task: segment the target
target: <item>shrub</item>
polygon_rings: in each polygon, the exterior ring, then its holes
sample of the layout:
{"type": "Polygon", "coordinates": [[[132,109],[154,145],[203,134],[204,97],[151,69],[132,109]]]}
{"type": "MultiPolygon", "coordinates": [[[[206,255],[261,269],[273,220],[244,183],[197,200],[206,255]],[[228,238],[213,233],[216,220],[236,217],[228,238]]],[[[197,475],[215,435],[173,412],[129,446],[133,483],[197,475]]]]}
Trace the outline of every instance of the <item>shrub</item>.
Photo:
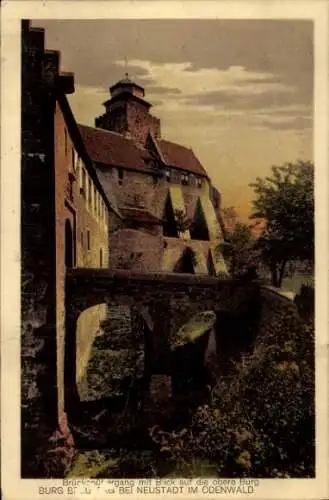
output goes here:
{"type": "Polygon", "coordinates": [[[217,474],[224,477],[314,477],[314,333],[311,326],[304,324],[290,311],[283,310],[274,314],[264,315],[259,335],[252,354],[243,358],[235,367],[229,377],[219,376],[213,390],[210,404],[201,406],[195,412],[191,426],[180,433],[177,429],[169,433],[161,433],[158,429],[157,437],[153,436],[154,440],[161,443],[160,449],[174,462],[179,469],[197,458],[209,461],[216,464],[217,474]]]}

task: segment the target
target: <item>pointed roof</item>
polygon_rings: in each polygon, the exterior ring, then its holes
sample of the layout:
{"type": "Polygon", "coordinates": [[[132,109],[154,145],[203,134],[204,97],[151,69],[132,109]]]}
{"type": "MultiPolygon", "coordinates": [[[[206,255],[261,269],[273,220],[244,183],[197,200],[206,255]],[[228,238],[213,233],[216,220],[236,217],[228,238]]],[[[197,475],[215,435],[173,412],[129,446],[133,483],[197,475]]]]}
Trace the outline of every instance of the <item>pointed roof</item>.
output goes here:
{"type": "Polygon", "coordinates": [[[122,79],[121,79],[109,88],[111,95],[117,90],[121,88],[122,88],[122,92],[126,91],[131,92],[134,88],[140,90],[143,96],[145,95],[145,91],[143,86],[139,85],[129,78],[128,73],[126,73],[124,78],[122,79]]]}
{"type": "Polygon", "coordinates": [[[170,166],[179,169],[186,170],[192,173],[199,175],[208,177],[205,170],[197,158],[192,150],[185,147],[176,143],[164,140],[159,140],[158,143],[161,150],[166,163],[170,166]]]}
{"type": "MultiPolygon", "coordinates": [[[[152,154],[146,149],[137,147],[134,141],[125,137],[121,134],[80,124],[79,129],[86,148],[92,161],[106,165],[112,165],[128,169],[156,175],[157,171],[152,167],[148,166],[148,160],[152,160],[152,154]]],[[[175,143],[163,140],[158,140],[150,136],[161,161],[168,166],[187,172],[193,173],[201,176],[208,177],[206,172],[192,150],[175,143]]]]}

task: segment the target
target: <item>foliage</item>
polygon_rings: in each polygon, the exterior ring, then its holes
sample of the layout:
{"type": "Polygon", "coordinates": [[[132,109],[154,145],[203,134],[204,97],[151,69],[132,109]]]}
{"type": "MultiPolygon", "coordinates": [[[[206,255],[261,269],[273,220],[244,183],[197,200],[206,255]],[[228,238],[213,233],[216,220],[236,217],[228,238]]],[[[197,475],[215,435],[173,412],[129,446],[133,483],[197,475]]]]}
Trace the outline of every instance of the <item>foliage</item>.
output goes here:
{"type": "Polygon", "coordinates": [[[224,225],[226,232],[231,233],[234,229],[238,221],[238,216],[235,207],[231,206],[227,207],[223,207],[221,211],[221,214],[224,225]]]}
{"type": "Polygon", "coordinates": [[[192,220],[186,216],[186,215],[183,210],[178,209],[174,209],[174,216],[178,233],[183,233],[191,228],[192,224],[192,220]]]}
{"type": "Polygon", "coordinates": [[[153,434],[154,441],[158,443],[161,451],[176,465],[178,476],[182,469],[186,470],[193,460],[205,460],[212,464],[216,464],[217,474],[222,477],[313,477],[315,472],[314,467],[314,339],[312,326],[301,323],[297,316],[286,311],[282,311],[267,318],[253,352],[235,365],[235,371],[229,378],[219,377],[216,386],[213,390],[210,403],[199,407],[193,417],[192,424],[185,429],[164,432],[158,429],[153,434]]]}
{"type": "Polygon", "coordinates": [[[257,253],[255,250],[255,240],[252,234],[250,226],[243,223],[237,222],[234,227],[233,231],[227,233],[226,240],[218,246],[218,250],[222,252],[223,256],[229,265],[229,271],[232,276],[240,275],[240,274],[257,265],[257,253]]]}
{"type": "Polygon", "coordinates": [[[299,161],[295,163],[288,163],[281,166],[273,166],[271,176],[264,179],[258,178],[251,185],[257,198],[253,201],[254,210],[251,218],[264,220],[264,227],[257,246],[261,250],[264,263],[268,266],[271,272],[273,286],[280,287],[285,273],[287,263],[299,260],[308,260],[312,262],[314,258],[314,165],[310,162],[299,161]]]}
{"type": "Polygon", "coordinates": [[[95,449],[91,451],[86,451],[77,454],[72,468],[66,478],[85,477],[96,478],[105,470],[107,470],[111,467],[115,467],[118,461],[112,458],[107,454],[101,453],[95,449]]]}

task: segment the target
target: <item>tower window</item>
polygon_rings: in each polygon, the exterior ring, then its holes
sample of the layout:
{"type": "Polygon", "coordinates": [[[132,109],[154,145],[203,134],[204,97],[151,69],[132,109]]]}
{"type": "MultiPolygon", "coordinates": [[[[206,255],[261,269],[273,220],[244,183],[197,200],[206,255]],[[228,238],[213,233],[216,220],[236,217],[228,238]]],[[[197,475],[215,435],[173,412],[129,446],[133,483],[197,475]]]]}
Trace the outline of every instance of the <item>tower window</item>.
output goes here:
{"type": "Polygon", "coordinates": [[[118,168],[117,170],[118,174],[118,181],[121,186],[123,181],[124,176],[124,172],[122,168],[118,168]]]}

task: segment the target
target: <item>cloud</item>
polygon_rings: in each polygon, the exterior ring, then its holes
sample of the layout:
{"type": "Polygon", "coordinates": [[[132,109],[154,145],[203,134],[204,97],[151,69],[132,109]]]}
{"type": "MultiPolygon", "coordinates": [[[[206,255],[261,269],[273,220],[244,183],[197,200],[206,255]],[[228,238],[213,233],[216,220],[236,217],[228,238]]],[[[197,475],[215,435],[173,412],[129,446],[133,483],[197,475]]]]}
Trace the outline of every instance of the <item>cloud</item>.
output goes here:
{"type": "Polygon", "coordinates": [[[308,129],[312,129],[313,123],[312,118],[299,117],[290,120],[284,121],[273,121],[265,120],[259,123],[262,128],[267,128],[278,131],[290,130],[295,131],[308,129]]]}
{"type": "Polygon", "coordinates": [[[159,94],[164,95],[162,94],[178,95],[182,93],[180,89],[172,87],[168,87],[157,85],[153,86],[149,86],[147,89],[147,92],[154,95],[155,94],[159,94]]]}
{"type": "MultiPolygon", "coordinates": [[[[277,76],[270,73],[262,72],[254,72],[249,70],[242,66],[231,66],[225,70],[214,68],[210,68],[192,69],[192,63],[187,61],[179,63],[167,63],[157,64],[147,60],[132,60],[131,64],[142,72],[147,73],[146,77],[158,86],[168,89],[174,89],[178,90],[185,96],[201,95],[212,92],[225,91],[234,92],[238,94],[258,94],[268,90],[287,91],[293,91],[294,87],[285,85],[280,82],[277,76]]],[[[125,61],[119,60],[114,63],[121,67],[125,67],[125,61]]]]}

